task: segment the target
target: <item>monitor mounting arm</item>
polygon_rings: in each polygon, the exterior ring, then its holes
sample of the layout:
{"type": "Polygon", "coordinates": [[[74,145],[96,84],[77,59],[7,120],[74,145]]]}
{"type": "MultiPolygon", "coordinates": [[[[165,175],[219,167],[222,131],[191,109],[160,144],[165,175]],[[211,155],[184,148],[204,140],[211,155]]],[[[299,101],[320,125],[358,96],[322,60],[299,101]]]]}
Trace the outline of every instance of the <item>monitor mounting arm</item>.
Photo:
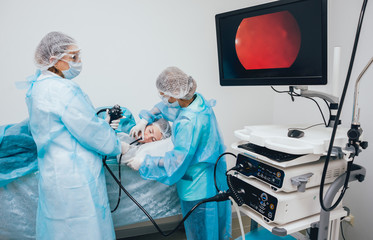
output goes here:
{"type": "Polygon", "coordinates": [[[333,127],[335,123],[336,115],[335,115],[338,109],[338,104],[339,100],[338,97],[325,93],[321,92],[308,90],[308,87],[306,86],[295,86],[293,87],[300,90],[300,96],[313,98],[311,97],[317,97],[322,99],[330,103],[330,109],[332,113],[328,127],[333,127]]]}

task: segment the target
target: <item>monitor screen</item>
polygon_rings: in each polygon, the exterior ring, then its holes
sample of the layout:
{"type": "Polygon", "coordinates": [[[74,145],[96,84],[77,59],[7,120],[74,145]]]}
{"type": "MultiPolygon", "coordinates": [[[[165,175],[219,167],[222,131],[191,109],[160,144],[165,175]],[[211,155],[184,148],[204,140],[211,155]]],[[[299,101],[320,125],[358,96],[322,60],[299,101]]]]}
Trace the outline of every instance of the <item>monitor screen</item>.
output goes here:
{"type": "Polygon", "coordinates": [[[327,83],[327,0],[282,0],[216,15],[216,24],[220,82],[221,86],[249,85],[322,85],[327,83]]]}

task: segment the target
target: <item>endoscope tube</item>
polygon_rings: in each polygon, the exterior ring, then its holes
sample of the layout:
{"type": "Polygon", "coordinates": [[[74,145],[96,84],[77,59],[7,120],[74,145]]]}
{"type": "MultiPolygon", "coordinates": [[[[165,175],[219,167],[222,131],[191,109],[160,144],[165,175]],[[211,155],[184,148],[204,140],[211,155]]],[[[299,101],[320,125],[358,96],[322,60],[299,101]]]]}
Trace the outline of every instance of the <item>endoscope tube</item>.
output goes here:
{"type": "MultiPolygon", "coordinates": [[[[122,192],[120,187],[119,186],[119,190],[117,203],[114,209],[110,211],[112,212],[112,213],[116,211],[119,206],[121,198],[121,192],[122,192]]],[[[118,176],[120,183],[121,181],[121,163],[122,155],[121,153],[118,163],[118,176]]]]}
{"type": "MultiPolygon", "coordinates": [[[[337,201],[329,208],[325,207],[323,200],[323,190],[325,182],[326,174],[330,158],[334,143],[336,132],[342,109],[350,78],[355,57],[358,43],[362,24],[364,16],[367,3],[368,0],[364,0],[360,14],[354,44],[347,75],[346,77],[345,84],[343,89],[341,98],[338,111],[336,117],[335,124],[334,124],[332,133],[328,150],[323,170],[320,186],[319,199],[322,209],[326,211],[330,211],[336,208],[342,199],[347,188],[348,184],[348,179],[347,177],[342,191],[337,201]]],[[[351,169],[347,169],[348,172],[351,169]]]]}
{"type": "Polygon", "coordinates": [[[204,203],[215,201],[224,201],[229,200],[229,193],[224,193],[226,192],[220,193],[218,194],[213,197],[206,199],[202,200],[193,207],[184,217],[181,221],[172,231],[168,233],[164,233],[160,228],[158,225],[150,215],[141,205],[141,204],[136,201],[133,197],[124,187],[121,183],[116,177],[109,167],[106,162],[106,155],[103,160],[103,164],[106,168],[115,181],[131,200],[139,207],[152,223],[161,235],[165,236],[166,237],[172,234],[179,228],[195,209],[204,203]]]}

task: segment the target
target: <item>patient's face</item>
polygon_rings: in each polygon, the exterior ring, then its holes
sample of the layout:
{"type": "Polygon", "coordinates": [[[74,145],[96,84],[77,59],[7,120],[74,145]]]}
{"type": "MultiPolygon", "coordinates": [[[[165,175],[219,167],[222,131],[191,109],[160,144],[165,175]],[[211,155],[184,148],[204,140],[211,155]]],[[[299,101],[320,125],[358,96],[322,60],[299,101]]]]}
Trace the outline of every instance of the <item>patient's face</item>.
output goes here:
{"type": "Polygon", "coordinates": [[[144,140],[138,142],[145,143],[158,141],[162,139],[162,134],[159,128],[156,126],[152,124],[146,127],[144,133],[144,140]]]}

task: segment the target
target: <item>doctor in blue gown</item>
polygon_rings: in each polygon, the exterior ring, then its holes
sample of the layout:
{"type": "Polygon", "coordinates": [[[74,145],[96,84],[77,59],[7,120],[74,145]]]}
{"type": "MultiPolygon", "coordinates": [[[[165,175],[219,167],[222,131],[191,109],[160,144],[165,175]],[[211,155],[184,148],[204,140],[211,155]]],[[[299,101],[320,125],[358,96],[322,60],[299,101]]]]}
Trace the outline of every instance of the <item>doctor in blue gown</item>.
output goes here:
{"type": "Polygon", "coordinates": [[[64,239],[90,239],[116,239],[107,195],[104,172],[101,155],[116,155],[121,153],[121,144],[114,131],[105,120],[97,118],[95,110],[87,96],[76,83],[71,80],[79,74],[81,70],[80,50],[72,38],[62,33],[56,32],[51,32],[42,39],[35,52],[35,60],[38,67],[36,74],[28,78],[30,86],[26,96],[26,102],[28,107],[30,122],[30,129],[37,146],[38,164],[40,173],[39,186],[39,196],[37,213],[36,228],[37,239],[64,239]]]}
{"type": "MultiPolygon", "coordinates": [[[[148,155],[143,159],[134,158],[128,165],[139,172],[144,179],[156,180],[168,185],[176,184],[179,197],[181,201],[182,212],[184,216],[196,204],[202,200],[218,194],[214,185],[214,165],[219,156],[225,149],[213,109],[214,102],[205,100],[201,94],[195,92],[197,86],[195,80],[176,67],[169,67],[162,72],[156,81],[156,85],[163,102],[158,103],[151,111],[141,111],[140,116],[141,120],[131,131],[132,135],[141,135],[147,123],[151,123],[158,118],[164,118],[173,122],[172,129],[172,140],[175,148],[163,156],[152,156],[148,155]]],[[[184,223],[188,240],[195,239],[208,240],[229,239],[231,231],[231,206],[229,201],[223,202],[210,202],[197,208],[184,223]]],[[[226,162],[222,158],[217,167],[217,182],[220,190],[226,190],[227,186],[225,174],[226,168],[226,162]]]]}

